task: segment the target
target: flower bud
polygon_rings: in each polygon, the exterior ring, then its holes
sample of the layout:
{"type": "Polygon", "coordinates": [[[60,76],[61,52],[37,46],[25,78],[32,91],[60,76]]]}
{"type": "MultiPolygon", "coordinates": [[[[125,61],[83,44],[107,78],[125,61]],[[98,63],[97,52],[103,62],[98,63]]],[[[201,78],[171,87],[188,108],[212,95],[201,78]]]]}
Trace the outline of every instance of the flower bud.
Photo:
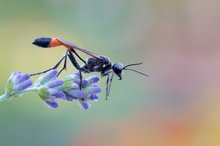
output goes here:
{"type": "Polygon", "coordinates": [[[49,71],[39,78],[37,80],[35,83],[35,86],[38,86],[43,85],[48,82],[48,81],[56,78],[58,73],[59,72],[55,70],[51,70],[49,71]]]}
{"type": "Polygon", "coordinates": [[[32,81],[28,78],[30,78],[30,75],[25,73],[17,72],[13,72],[9,79],[8,79],[5,90],[6,95],[11,96],[12,96],[19,93],[24,90],[31,86],[32,85],[32,81]]]}
{"type": "Polygon", "coordinates": [[[80,75],[77,71],[77,73],[74,73],[68,76],[64,79],[64,85],[61,89],[65,95],[65,99],[69,101],[76,100],[78,100],[80,105],[83,109],[88,109],[90,106],[89,102],[96,101],[99,99],[98,95],[97,95],[100,91],[101,93],[101,89],[97,84],[98,80],[99,82],[99,77],[95,76],[92,76],[86,79],[82,79],[82,86],[81,91],[79,87],[80,85],[80,75]]]}
{"type": "Polygon", "coordinates": [[[64,81],[57,79],[56,79],[58,72],[56,70],[53,70],[49,71],[44,75],[39,78],[36,82],[35,86],[38,87],[38,91],[37,92],[40,97],[46,104],[47,105],[52,108],[56,108],[58,107],[58,103],[56,101],[57,98],[65,98],[65,94],[59,89],[63,86],[64,82],[64,81]]]}

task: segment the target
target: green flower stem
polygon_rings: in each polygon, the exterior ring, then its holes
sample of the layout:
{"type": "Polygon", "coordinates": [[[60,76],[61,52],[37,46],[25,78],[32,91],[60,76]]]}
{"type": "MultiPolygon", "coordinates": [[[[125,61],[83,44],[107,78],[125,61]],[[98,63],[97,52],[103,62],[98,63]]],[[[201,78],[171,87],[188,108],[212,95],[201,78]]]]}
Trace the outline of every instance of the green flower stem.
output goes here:
{"type": "Polygon", "coordinates": [[[28,88],[22,91],[17,94],[13,94],[12,95],[10,94],[3,93],[5,94],[1,95],[0,96],[0,101],[10,100],[9,99],[10,97],[16,95],[20,95],[25,93],[34,92],[35,92],[39,89],[36,87],[31,87],[33,88],[28,88]]]}
{"type": "Polygon", "coordinates": [[[20,94],[31,92],[34,91],[32,92],[36,92],[38,89],[38,87],[30,87],[32,88],[28,88],[20,92],[20,94]]]}

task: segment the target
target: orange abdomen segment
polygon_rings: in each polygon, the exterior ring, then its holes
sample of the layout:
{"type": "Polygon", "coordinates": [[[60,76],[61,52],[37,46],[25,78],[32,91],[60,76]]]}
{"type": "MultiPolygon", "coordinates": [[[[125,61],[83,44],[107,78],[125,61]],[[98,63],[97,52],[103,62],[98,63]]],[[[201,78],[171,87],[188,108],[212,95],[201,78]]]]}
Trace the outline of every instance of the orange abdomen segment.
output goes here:
{"type": "Polygon", "coordinates": [[[63,45],[62,41],[61,43],[57,38],[52,38],[50,42],[50,47],[55,47],[63,45]]]}
{"type": "Polygon", "coordinates": [[[50,42],[50,47],[55,47],[63,45],[65,47],[67,47],[65,48],[70,51],[73,49],[71,47],[65,44],[58,39],[56,38],[52,38],[50,42]]]}

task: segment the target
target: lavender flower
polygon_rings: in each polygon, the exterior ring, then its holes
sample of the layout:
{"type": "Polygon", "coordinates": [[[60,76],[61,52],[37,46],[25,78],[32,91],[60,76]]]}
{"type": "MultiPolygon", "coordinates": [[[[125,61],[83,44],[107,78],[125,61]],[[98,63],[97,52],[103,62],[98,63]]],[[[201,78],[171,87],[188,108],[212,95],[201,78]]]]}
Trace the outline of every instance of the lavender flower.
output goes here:
{"type": "Polygon", "coordinates": [[[47,82],[51,80],[56,78],[58,73],[56,70],[51,70],[49,71],[45,74],[36,80],[34,86],[38,87],[39,86],[43,85],[47,82]]]}
{"type": "Polygon", "coordinates": [[[57,98],[64,98],[65,96],[65,95],[60,89],[59,91],[59,87],[63,86],[64,81],[56,79],[56,77],[58,73],[56,70],[51,70],[42,76],[36,81],[34,85],[38,88],[37,92],[40,97],[46,104],[47,105],[52,108],[56,108],[58,107],[58,103],[56,101],[57,98]]]}
{"type": "Polygon", "coordinates": [[[4,100],[11,99],[10,97],[21,95],[24,93],[30,92],[32,91],[36,92],[46,105],[52,108],[57,108],[58,106],[57,99],[63,99],[69,101],[78,101],[80,105],[83,109],[89,109],[90,105],[90,103],[99,100],[98,93],[102,91],[98,85],[99,77],[95,76],[92,76],[86,79],[83,79],[81,89],[80,88],[80,77],[79,72],[73,73],[65,77],[64,80],[57,79],[57,77],[58,71],[54,70],[50,70],[36,80],[33,86],[32,87],[32,82],[30,79],[30,75],[25,73],[17,72],[13,72],[9,79],[8,79],[5,90],[5,94],[1,95],[0,97],[0,101],[4,100]]]}
{"type": "Polygon", "coordinates": [[[13,72],[8,80],[6,84],[5,93],[5,97],[3,98],[11,99],[9,98],[15,95],[17,95],[32,85],[32,81],[28,78],[30,78],[30,75],[25,73],[17,72],[13,72]]]}
{"type": "Polygon", "coordinates": [[[83,79],[82,82],[82,88],[80,91],[80,77],[79,73],[73,73],[65,78],[64,81],[64,85],[61,89],[65,95],[65,99],[69,101],[76,100],[78,100],[79,103],[83,109],[88,109],[90,106],[90,102],[95,101],[97,101],[99,98],[97,94],[100,92],[101,92],[101,90],[97,83],[99,81],[99,77],[95,76],[92,76],[86,79],[83,79]]]}
{"type": "Polygon", "coordinates": [[[85,109],[89,109],[90,105],[90,102],[97,101],[98,101],[99,97],[98,98],[98,93],[102,92],[101,91],[101,88],[99,87],[97,83],[99,80],[100,79],[96,76],[92,76],[84,80],[84,83],[88,83],[83,85],[83,90],[86,96],[83,97],[85,98],[79,99],[79,102],[82,108],[85,109]]]}
{"type": "Polygon", "coordinates": [[[65,77],[64,80],[64,84],[62,88],[61,86],[61,90],[64,92],[65,96],[65,99],[69,101],[76,100],[80,98],[83,98],[85,95],[83,91],[82,90],[81,91],[79,86],[80,80],[79,73],[77,72],[78,73],[74,73],[65,77]]]}

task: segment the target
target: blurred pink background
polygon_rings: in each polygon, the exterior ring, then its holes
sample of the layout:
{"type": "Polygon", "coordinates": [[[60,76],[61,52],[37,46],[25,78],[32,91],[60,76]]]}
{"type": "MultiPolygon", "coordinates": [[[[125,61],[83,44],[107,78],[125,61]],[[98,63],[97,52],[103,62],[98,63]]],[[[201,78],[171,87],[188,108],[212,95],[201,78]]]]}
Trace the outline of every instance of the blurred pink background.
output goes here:
{"type": "MultiPolygon", "coordinates": [[[[146,68],[150,73],[150,84],[153,97],[149,102],[141,105],[138,110],[131,114],[131,117],[114,123],[114,119],[99,122],[95,122],[89,125],[85,129],[82,133],[77,142],[73,142],[73,145],[82,146],[88,145],[93,146],[101,145],[110,146],[131,146],[135,145],[142,146],[201,146],[203,145],[216,146],[220,145],[220,86],[220,1],[216,0],[207,1],[203,0],[193,0],[177,1],[173,0],[165,1],[156,0],[153,5],[153,20],[150,29],[144,32],[146,37],[141,38],[140,55],[148,61],[146,68]]],[[[144,19],[143,16],[138,19],[144,19]]],[[[143,30],[141,26],[139,31],[143,30]]]]}

